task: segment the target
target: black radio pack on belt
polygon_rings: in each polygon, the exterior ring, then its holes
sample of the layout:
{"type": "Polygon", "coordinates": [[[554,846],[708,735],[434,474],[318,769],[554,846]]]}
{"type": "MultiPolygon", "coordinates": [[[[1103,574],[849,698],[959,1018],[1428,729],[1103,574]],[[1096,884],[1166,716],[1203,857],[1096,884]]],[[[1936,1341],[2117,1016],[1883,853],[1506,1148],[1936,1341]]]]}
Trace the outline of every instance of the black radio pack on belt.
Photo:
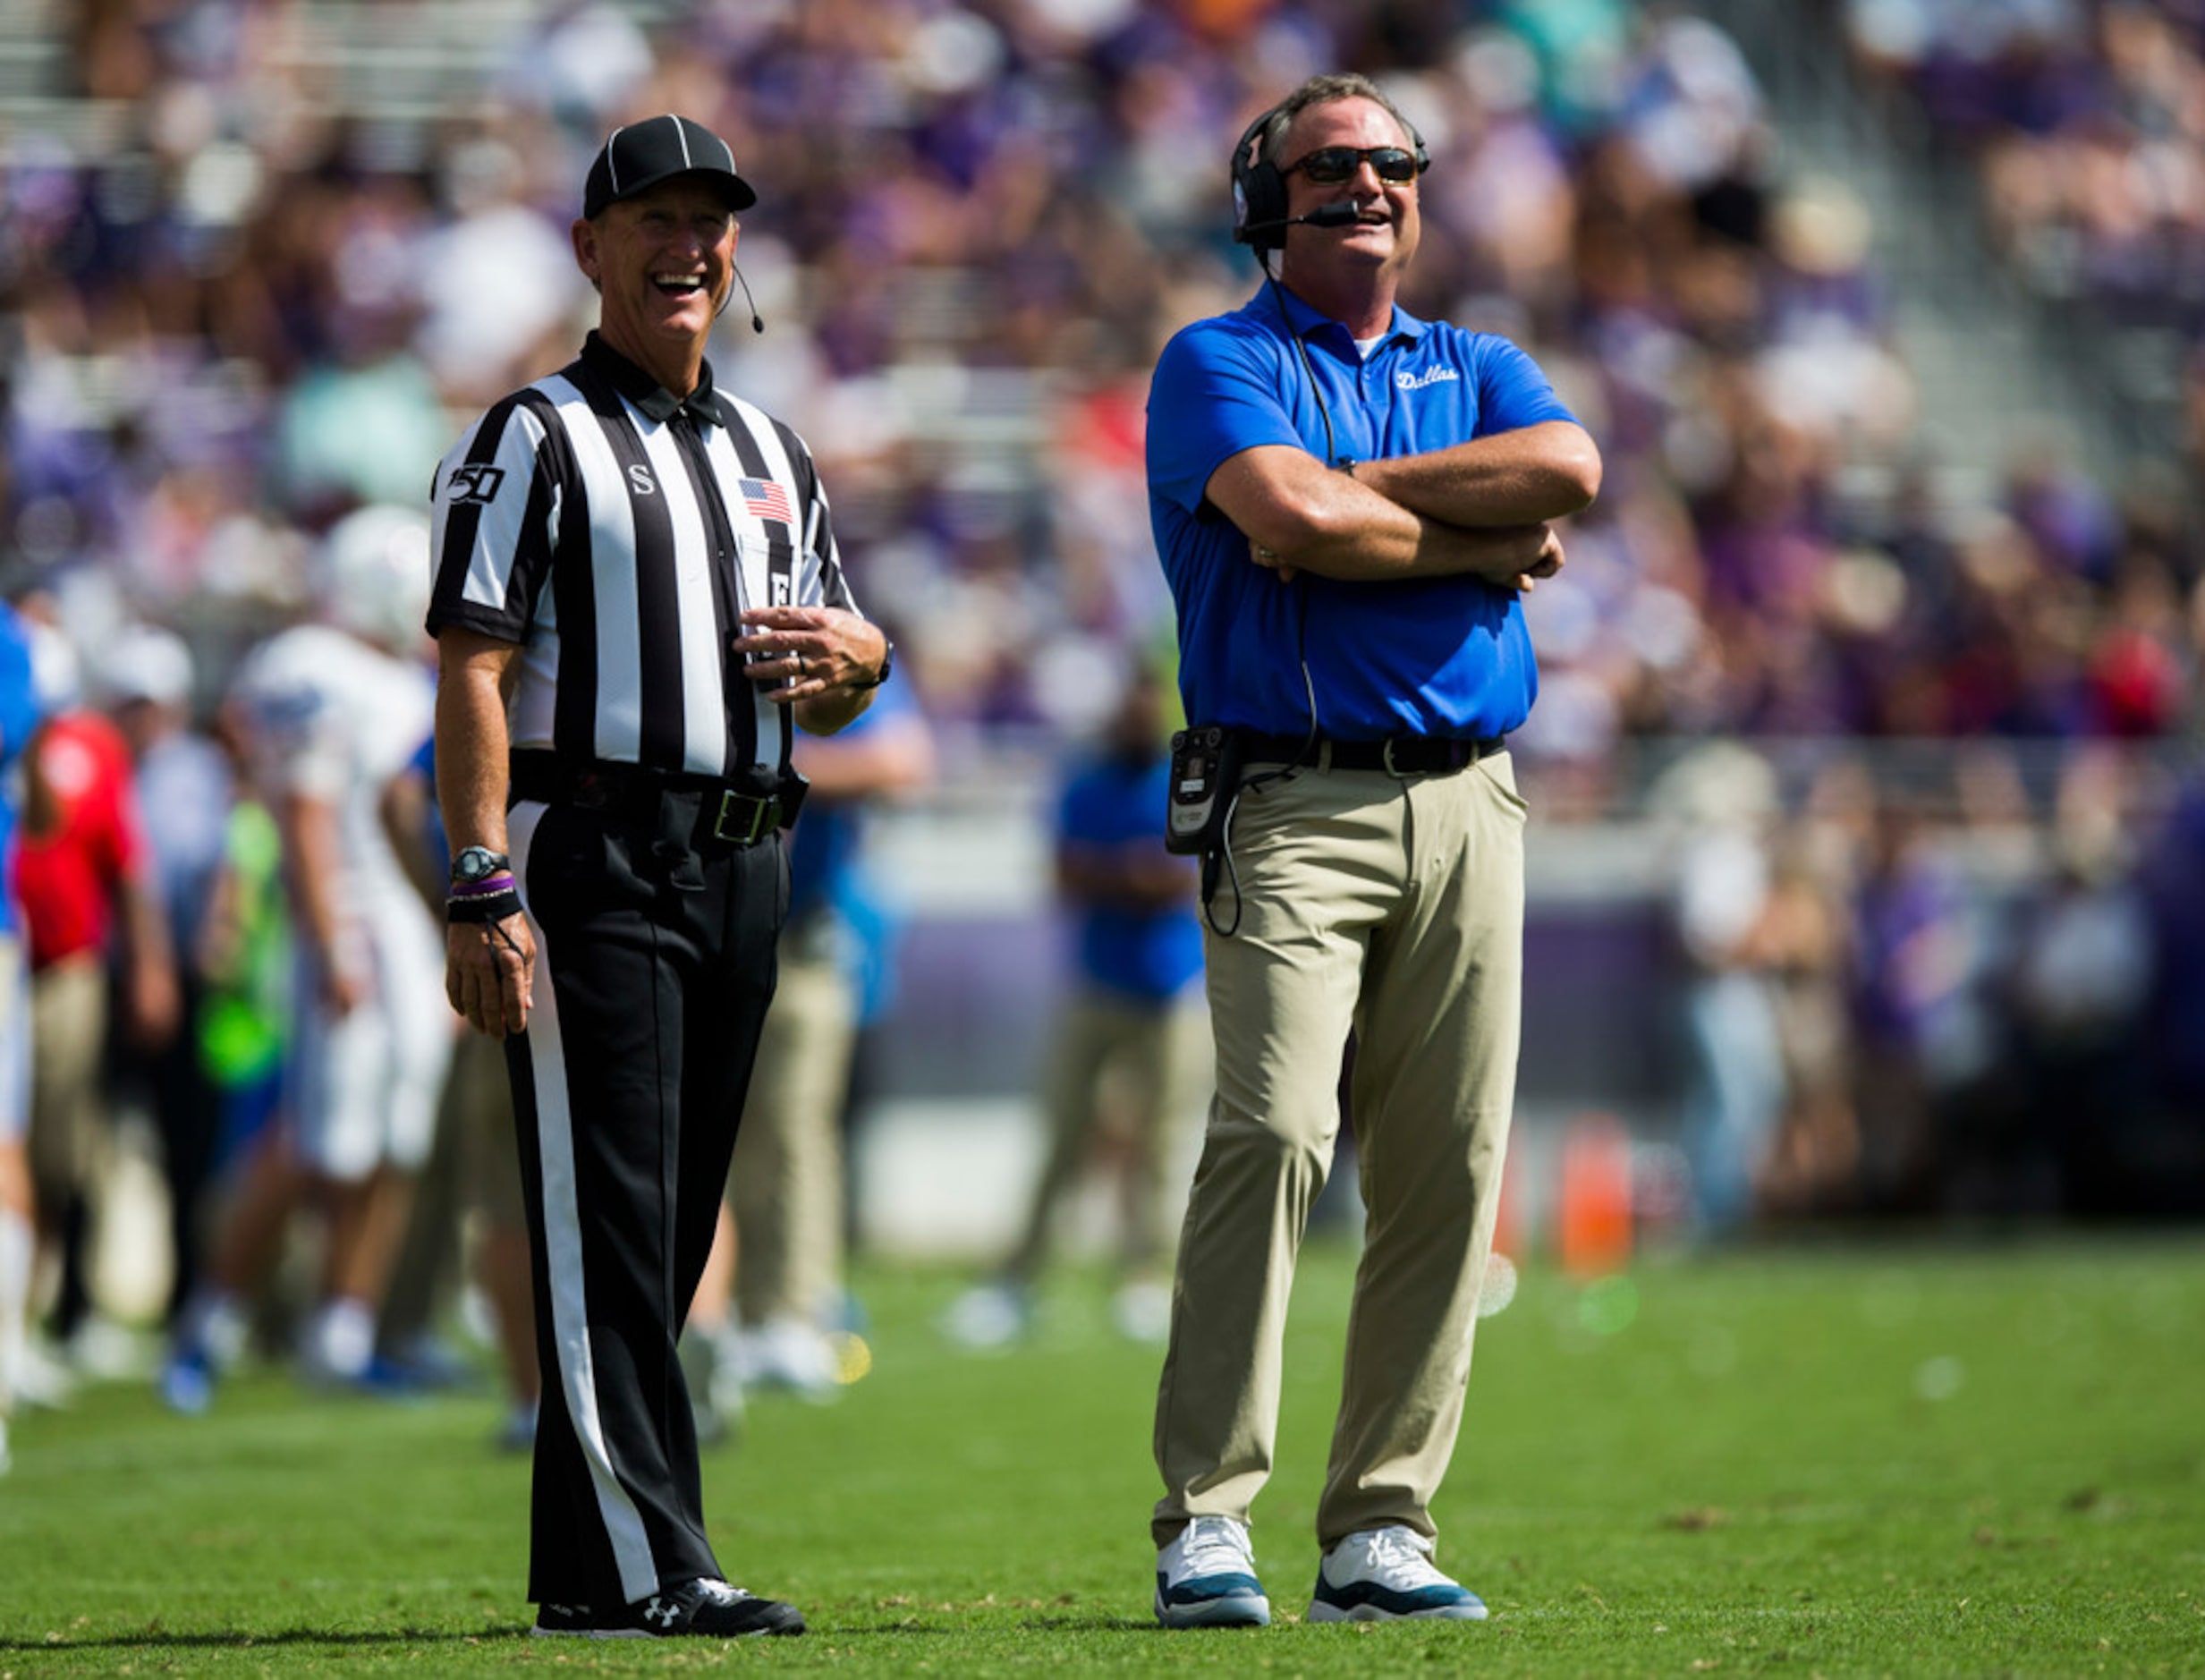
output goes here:
{"type": "Polygon", "coordinates": [[[1236,732],[1215,724],[1180,730],[1172,736],[1166,845],[1168,853],[1196,856],[1219,849],[1242,765],[1236,732]]]}

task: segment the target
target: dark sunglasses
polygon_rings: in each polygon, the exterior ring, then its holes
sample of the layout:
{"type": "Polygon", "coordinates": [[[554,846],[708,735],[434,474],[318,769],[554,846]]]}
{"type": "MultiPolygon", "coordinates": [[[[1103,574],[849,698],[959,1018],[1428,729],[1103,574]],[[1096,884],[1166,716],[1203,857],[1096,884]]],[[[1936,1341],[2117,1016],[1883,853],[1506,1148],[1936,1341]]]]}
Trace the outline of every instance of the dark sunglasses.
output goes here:
{"type": "Polygon", "coordinates": [[[1336,184],[1352,179],[1361,164],[1367,162],[1381,182],[1401,185],[1413,181],[1422,172],[1416,155],[1395,146],[1360,148],[1340,145],[1316,148],[1281,171],[1282,176],[1302,172],[1315,184],[1336,184]]]}

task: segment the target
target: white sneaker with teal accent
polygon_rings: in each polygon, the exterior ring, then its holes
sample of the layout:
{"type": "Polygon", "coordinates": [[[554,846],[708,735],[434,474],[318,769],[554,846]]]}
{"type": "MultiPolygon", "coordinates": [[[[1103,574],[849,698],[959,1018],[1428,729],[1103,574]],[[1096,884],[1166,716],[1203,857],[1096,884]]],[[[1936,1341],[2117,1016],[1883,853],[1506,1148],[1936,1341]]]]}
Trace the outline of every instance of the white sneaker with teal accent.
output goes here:
{"type": "Polygon", "coordinates": [[[1255,1572],[1247,1525],[1225,1516],[1201,1516],[1192,1519],[1185,1529],[1158,1554],[1155,1611],[1159,1623],[1167,1627],[1268,1625],[1270,1620],[1269,1604],[1255,1572]]]}
{"type": "Polygon", "coordinates": [[[1435,1542],[1404,1525],[1394,1525],[1352,1534],[1324,1553],[1308,1618],[1311,1622],[1378,1621],[1399,1619],[1486,1620],[1488,1609],[1480,1599],[1441,1572],[1431,1562],[1435,1542]]]}

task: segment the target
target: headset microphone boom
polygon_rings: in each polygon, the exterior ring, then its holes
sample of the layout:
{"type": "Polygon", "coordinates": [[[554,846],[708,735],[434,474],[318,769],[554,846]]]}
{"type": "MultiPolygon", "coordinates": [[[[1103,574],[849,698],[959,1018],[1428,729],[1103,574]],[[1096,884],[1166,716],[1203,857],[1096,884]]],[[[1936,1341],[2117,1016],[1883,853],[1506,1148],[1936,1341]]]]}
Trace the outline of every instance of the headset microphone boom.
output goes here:
{"type": "Polygon", "coordinates": [[[1320,205],[1302,216],[1273,219],[1242,225],[1242,232],[1248,233],[1303,225],[1325,228],[1346,226],[1361,219],[1361,211],[1353,200],[1342,199],[1320,205]]]}

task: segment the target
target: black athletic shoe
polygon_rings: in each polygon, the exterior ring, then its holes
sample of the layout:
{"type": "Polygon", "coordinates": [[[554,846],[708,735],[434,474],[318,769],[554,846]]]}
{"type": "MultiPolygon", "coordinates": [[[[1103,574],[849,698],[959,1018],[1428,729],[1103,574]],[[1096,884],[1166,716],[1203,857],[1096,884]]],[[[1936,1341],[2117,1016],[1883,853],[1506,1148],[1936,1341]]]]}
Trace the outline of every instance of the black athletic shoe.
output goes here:
{"type": "Polygon", "coordinates": [[[593,1619],[592,1633],[598,1638],[692,1636],[717,1638],[802,1634],[807,1629],[802,1615],[791,1604],[759,1598],[720,1580],[701,1577],[593,1619]]]}
{"type": "Polygon", "coordinates": [[[552,1603],[539,1605],[538,1619],[530,1631],[536,1637],[565,1636],[587,1637],[593,1635],[594,1617],[588,1607],[552,1603]]]}

